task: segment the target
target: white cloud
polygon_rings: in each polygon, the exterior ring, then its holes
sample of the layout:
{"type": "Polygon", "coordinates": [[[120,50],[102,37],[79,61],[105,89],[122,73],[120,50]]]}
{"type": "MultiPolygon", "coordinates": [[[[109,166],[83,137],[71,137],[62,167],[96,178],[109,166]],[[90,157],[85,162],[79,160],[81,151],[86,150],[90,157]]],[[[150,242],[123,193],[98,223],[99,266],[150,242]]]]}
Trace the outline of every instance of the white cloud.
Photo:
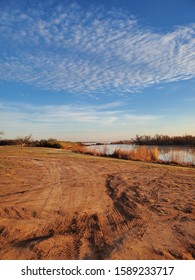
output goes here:
{"type": "Polygon", "coordinates": [[[5,131],[5,137],[13,137],[26,135],[32,132],[34,139],[54,137],[60,139],[85,141],[90,140],[102,140],[127,139],[132,137],[136,134],[153,134],[158,133],[175,134],[194,133],[194,125],[192,116],[178,115],[170,117],[170,115],[165,112],[167,114],[141,114],[137,111],[127,110],[124,103],[118,102],[113,102],[105,104],[94,105],[88,105],[79,103],[75,104],[49,105],[35,105],[23,103],[9,103],[1,102],[0,105],[1,113],[0,124],[1,130],[5,131]]]}
{"type": "Polygon", "coordinates": [[[11,103],[13,104],[4,103],[0,104],[1,110],[1,115],[0,126],[3,131],[11,130],[13,134],[15,130],[19,135],[23,131],[27,131],[24,133],[29,133],[29,127],[33,135],[42,134],[40,135],[51,133],[51,134],[57,130],[60,131],[77,131],[77,135],[78,133],[90,130],[93,131],[94,129],[98,132],[113,130],[117,131],[121,126],[126,127],[138,125],[154,125],[162,117],[149,115],[141,115],[135,112],[129,110],[125,110],[120,106],[124,106],[119,101],[102,105],[84,105],[80,104],[68,105],[51,105],[37,106],[29,104],[11,103]]]}
{"type": "Polygon", "coordinates": [[[11,8],[0,12],[1,22],[0,35],[3,40],[1,44],[2,54],[0,61],[0,75],[2,80],[9,80],[19,81],[55,91],[66,91],[72,93],[98,94],[99,93],[110,92],[114,93],[129,92],[154,84],[190,79],[195,77],[195,56],[194,52],[195,46],[195,24],[178,27],[174,30],[164,34],[158,33],[141,26],[136,19],[126,13],[114,11],[107,12],[103,10],[82,10],[76,3],[69,6],[53,7],[53,11],[48,13],[41,4],[37,9],[20,10],[11,8]]]}

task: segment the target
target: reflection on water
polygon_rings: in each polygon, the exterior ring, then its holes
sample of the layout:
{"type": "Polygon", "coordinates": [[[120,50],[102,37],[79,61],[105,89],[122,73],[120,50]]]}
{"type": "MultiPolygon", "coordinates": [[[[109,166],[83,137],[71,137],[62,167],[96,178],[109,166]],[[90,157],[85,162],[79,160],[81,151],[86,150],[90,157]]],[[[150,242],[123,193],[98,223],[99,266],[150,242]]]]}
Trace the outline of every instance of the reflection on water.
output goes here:
{"type": "MultiPolygon", "coordinates": [[[[180,162],[191,163],[195,164],[195,148],[193,147],[172,146],[171,146],[158,146],[159,154],[159,158],[160,160],[176,162],[180,162]]],[[[103,145],[97,146],[99,145],[93,146],[89,146],[89,148],[94,148],[94,147],[99,151],[101,152],[106,151],[107,154],[112,154],[115,150],[116,149],[129,150],[133,149],[137,147],[136,145],[124,144],[116,144],[114,145],[103,145]]],[[[153,148],[153,146],[146,146],[149,148],[153,148]]]]}
{"type": "Polygon", "coordinates": [[[168,146],[170,147],[159,147],[159,158],[163,160],[168,161],[182,162],[191,163],[195,164],[195,148],[191,147],[172,147],[168,146]]]}

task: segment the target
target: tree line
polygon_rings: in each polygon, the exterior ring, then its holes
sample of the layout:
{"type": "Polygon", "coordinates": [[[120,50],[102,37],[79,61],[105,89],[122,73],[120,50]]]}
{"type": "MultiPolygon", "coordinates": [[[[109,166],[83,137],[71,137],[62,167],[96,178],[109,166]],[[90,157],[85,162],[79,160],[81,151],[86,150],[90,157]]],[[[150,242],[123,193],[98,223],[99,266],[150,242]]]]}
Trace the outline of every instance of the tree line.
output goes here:
{"type": "Polygon", "coordinates": [[[0,146],[15,145],[20,145],[22,149],[24,146],[37,147],[41,147],[58,148],[63,148],[63,147],[57,139],[49,138],[50,139],[33,140],[32,136],[31,134],[26,136],[20,137],[15,138],[17,139],[4,139],[3,136],[4,135],[3,131],[0,131],[0,146]]]}
{"type": "Polygon", "coordinates": [[[162,135],[157,134],[153,136],[148,135],[144,135],[140,136],[141,135],[136,135],[136,137],[131,139],[131,143],[133,144],[140,145],[182,145],[191,146],[195,146],[195,136],[189,135],[178,136],[174,136],[162,135]]]}

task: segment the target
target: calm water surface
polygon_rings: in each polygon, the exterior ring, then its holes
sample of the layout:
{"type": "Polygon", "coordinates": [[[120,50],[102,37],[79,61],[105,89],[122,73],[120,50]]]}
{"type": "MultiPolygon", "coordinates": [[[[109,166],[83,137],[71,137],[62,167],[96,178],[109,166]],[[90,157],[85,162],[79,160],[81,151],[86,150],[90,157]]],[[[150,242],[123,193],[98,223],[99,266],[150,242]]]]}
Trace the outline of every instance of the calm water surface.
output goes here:
{"type": "MultiPolygon", "coordinates": [[[[178,161],[195,164],[195,149],[194,147],[168,146],[158,146],[159,154],[159,158],[160,160],[169,161],[178,161]]],[[[127,144],[129,145],[124,144],[120,144],[112,145],[108,144],[110,145],[95,145],[89,146],[87,147],[91,149],[95,148],[99,151],[101,152],[106,150],[107,154],[112,154],[115,150],[116,149],[129,150],[133,149],[138,146],[127,144]]],[[[152,148],[152,146],[147,146],[148,148],[152,148]]]]}

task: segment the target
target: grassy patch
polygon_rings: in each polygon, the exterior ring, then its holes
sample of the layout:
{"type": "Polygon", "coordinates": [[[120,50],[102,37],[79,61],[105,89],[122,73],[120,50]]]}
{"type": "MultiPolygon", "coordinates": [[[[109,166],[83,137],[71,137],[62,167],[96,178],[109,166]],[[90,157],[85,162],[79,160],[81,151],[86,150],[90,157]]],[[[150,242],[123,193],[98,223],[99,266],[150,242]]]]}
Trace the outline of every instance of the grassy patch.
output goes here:
{"type": "Polygon", "coordinates": [[[63,149],[68,150],[72,150],[79,147],[83,147],[82,146],[81,144],[77,142],[65,141],[58,141],[62,147],[63,149]]]}
{"type": "Polygon", "coordinates": [[[157,147],[153,148],[149,148],[145,146],[142,146],[129,150],[116,149],[112,155],[114,157],[116,157],[122,159],[134,160],[147,161],[158,161],[158,149],[157,147]]]}

